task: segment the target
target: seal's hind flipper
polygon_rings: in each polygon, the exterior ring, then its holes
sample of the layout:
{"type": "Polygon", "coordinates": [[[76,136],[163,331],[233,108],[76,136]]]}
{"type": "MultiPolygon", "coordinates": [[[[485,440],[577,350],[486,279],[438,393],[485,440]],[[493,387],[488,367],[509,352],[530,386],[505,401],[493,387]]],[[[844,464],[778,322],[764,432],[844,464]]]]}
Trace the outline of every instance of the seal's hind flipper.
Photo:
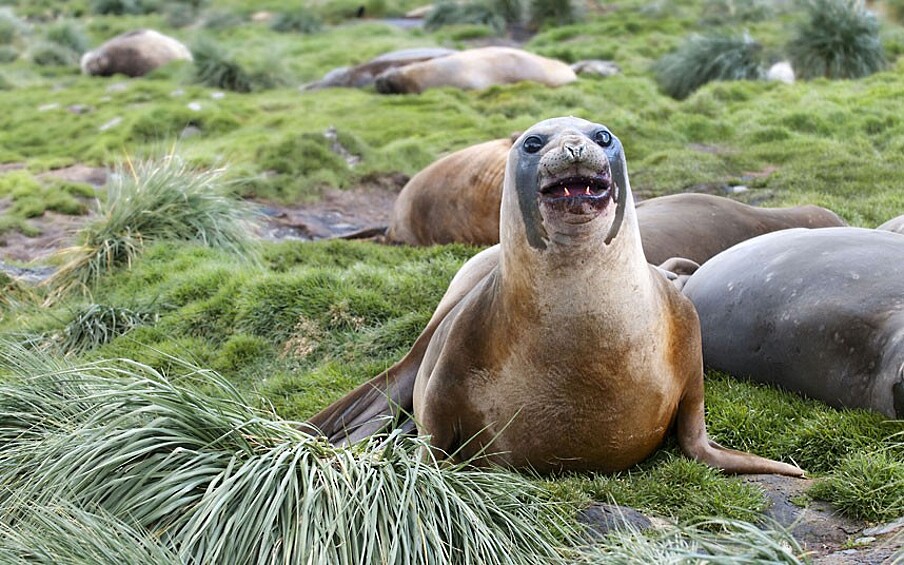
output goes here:
{"type": "Polygon", "coordinates": [[[308,420],[307,424],[313,426],[333,444],[353,443],[373,434],[398,428],[408,431],[414,431],[414,424],[410,417],[413,411],[413,389],[422,354],[413,359],[415,348],[398,363],[374,378],[358,387],[308,420]]]}

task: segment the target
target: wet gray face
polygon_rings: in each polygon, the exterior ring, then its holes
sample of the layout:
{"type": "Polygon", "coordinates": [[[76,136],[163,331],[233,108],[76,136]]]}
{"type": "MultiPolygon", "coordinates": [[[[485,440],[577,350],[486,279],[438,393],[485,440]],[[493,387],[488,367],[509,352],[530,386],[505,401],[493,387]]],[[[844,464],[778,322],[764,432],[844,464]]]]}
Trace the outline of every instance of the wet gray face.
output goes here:
{"type": "Polygon", "coordinates": [[[607,212],[614,202],[620,205],[610,238],[617,232],[620,219],[622,194],[627,184],[627,177],[621,143],[605,126],[576,118],[554,118],[537,124],[521,135],[511,150],[509,173],[513,173],[519,206],[526,230],[528,242],[535,249],[545,249],[547,242],[546,222],[573,224],[586,223],[607,212]]]}

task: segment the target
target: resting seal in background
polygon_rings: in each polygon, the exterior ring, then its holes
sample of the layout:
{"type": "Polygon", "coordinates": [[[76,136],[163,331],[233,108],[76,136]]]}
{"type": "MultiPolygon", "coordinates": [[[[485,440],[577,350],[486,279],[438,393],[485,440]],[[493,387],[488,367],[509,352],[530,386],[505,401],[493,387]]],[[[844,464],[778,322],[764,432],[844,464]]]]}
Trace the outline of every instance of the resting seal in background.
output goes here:
{"type": "Polygon", "coordinates": [[[673,428],[683,451],[697,460],[730,472],[802,474],[797,467],[722,448],[708,439],[704,422],[703,372],[698,321],[692,305],[644,257],[621,143],[603,126],[572,117],[542,121],[523,134],[510,150],[505,177],[501,213],[501,243],[476,255],[458,272],[423,333],[399,363],[312,418],[311,422],[334,441],[357,440],[385,426],[380,415],[393,416],[402,411],[413,412],[420,433],[429,437],[438,457],[453,454],[456,459],[541,471],[590,470],[610,472],[625,469],[649,457],[673,428]]]}
{"type": "MultiPolygon", "coordinates": [[[[395,203],[386,237],[388,241],[416,245],[458,242],[484,245],[498,242],[499,218],[504,164],[511,141],[500,139],[462,149],[435,162],[414,176],[404,188],[395,203]]],[[[742,241],[768,232],[797,227],[809,228],[843,226],[844,222],[833,211],[810,205],[788,208],[757,208],[723,197],[700,194],[677,194],[650,199],[636,205],[644,252],[650,263],[659,264],[672,257],[684,257],[701,264],[716,254],[742,241]]]]}
{"type": "Polygon", "coordinates": [[[672,257],[683,257],[702,264],[717,254],[743,241],[766,233],[793,228],[813,228],[846,226],[845,222],[832,211],[813,205],[807,205],[788,208],[759,208],[723,197],[703,194],[686,193],[659,197],[644,201],[636,205],[644,251],[650,263],[658,264],[672,257]]]}
{"type": "Polygon", "coordinates": [[[573,70],[565,63],[518,49],[505,47],[486,47],[462,51],[451,55],[387,70],[376,78],[375,85],[377,91],[386,94],[419,93],[429,88],[442,87],[454,87],[464,89],[484,89],[494,85],[506,84],[524,81],[533,81],[552,87],[564,85],[577,79],[573,70]]]}
{"type": "Polygon", "coordinates": [[[886,222],[876,228],[876,229],[886,231],[892,232],[904,235],[904,215],[901,215],[886,222]]]}
{"type": "Polygon", "coordinates": [[[116,74],[122,74],[131,77],[140,77],[173,60],[192,60],[191,52],[186,46],[177,40],[153,30],[142,29],[125,33],[115,37],[94,50],[87,52],[82,56],[80,66],[84,74],[100,76],[110,76],[116,74]]]}
{"type": "Polygon", "coordinates": [[[449,55],[458,52],[452,49],[427,47],[400,50],[385,53],[366,62],[352,67],[342,67],[331,70],[320,80],[304,86],[302,90],[314,90],[333,87],[343,87],[362,88],[372,85],[376,77],[388,69],[407,65],[449,55]]]}
{"type": "Polygon", "coordinates": [[[701,323],[705,365],[759,382],[771,383],[839,407],[871,409],[893,418],[904,418],[904,240],[900,235],[856,228],[834,228],[814,230],[789,230],[761,236],[738,245],[712,258],[688,279],[684,291],[697,308],[701,323]]]}
{"type": "Polygon", "coordinates": [[[443,157],[418,173],[406,184],[395,201],[386,237],[388,241],[416,245],[426,245],[463,242],[479,245],[489,245],[499,242],[499,208],[505,167],[493,166],[499,162],[504,163],[515,139],[504,138],[472,146],[443,157]],[[494,221],[483,221],[492,217],[494,221]]]}

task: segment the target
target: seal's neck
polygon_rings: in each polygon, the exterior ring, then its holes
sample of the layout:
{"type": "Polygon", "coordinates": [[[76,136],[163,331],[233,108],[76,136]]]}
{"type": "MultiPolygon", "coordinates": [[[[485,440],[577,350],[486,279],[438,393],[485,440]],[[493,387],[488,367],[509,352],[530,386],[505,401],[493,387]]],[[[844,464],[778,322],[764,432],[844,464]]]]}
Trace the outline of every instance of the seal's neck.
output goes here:
{"type": "Polygon", "coordinates": [[[650,270],[644,257],[633,201],[626,204],[623,222],[616,236],[607,245],[608,223],[597,226],[567,226],[557,229],[547,229],[546,248],[538,249],[528,244],[526,230],[512,229],[503,234],[499,282],[502,294],[509,305],[520,304],[519,308],[562,301],[585,303],[589,306],[606,304],[609,297],[629,306],[631,293],[646,292],[651,283],[650,270]]]}

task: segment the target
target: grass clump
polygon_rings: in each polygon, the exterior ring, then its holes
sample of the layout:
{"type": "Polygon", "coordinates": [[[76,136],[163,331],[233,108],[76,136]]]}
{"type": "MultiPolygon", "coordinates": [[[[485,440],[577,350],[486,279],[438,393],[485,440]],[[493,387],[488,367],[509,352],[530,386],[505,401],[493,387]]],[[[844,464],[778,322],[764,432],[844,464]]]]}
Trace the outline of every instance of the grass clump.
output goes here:
{"type": "Polygon", "coordinates": [[[117,337],[125,334],[138,327],[155,323],[159,317],[158,313],[150,309],[142,308],[135,309],[92,303],[75,312],[72,320],[61,333],[58,345],[65,354],[78,354],[107,343],[117,337]]]}
{"type": "Polygon", "coordinates": [[[10,45],[21,39],[28,31],[28,25],[21,19],[16,16],[12,9],[5,7],[0,7],[0,45],[10,45]]]}
{"type": "Polygon", "coordinates": [[[79,55],[81,55],[89,49],[90,44],[87,36],[81,26],[73,20],[63,20],[52,25],[45,31],[45,36],[48,41],[68,49],[79,55]]]}
{"type": "Polygon", "coordinates": [[[29,48],[28,53],[29,58],[35,65],[42,66],[73,66],[78,64],[79,57],[78,53],[67,47],[51,41],[38,41],[29,48]]]}
{"type": "Polygon", "coordinates": [[[137,565],[172,565],[178,562],[177,556],[149,534],[101,511],[93,512],[77,507],[63,499],[43,506],[11,503],[0,507],[0,562],[11,563],[54,565],[64,563],[71,565],[119,565],[126,563],[137,565]],[[24,516],[18,520],[11,520],[12,516],[24,516]]]}
{"type": "Polygon", "coordinates": [[[578,16],[578,12],[574,4],[571,0],[530,0],[529,6],[530,22],[531,26],[536,29],[546,26],[561,26],[576,23],[578,16]]]}
{"type": "Polygon", "coordinates": [[[598,544],[585,551],[575,559],[574,563],[585,565],[643,565],[655,563],[705,563],[715,565],[730,565],[740,563],[763,563],[796,565],[810,562],[805,551],[789,532],[783,529],[767,530],[746,522],[727,520],[709,520],[686,526],[672,526],[648,535],[635,531],[617,531],[607,536],[606,543],[598,544]]]}
{"type": "Polygon", "coordinates": [[[654,65],[653,70],[660,88],[667,94],[677,99],[684,99],[701,86],[712,81],[745,80],[755,80],[761,78],[763,74],[761,46],[745,33],[739,37],[721,35],[713,36],[694,36],[687,40],[678,50],[659,59],[654,65]]]}
{"type": "Polygon", "coordinates": [[[177,155],[172,153],[161,159],[133,161],[118,165],[109,183],[106,198],[98,203],[98,219],[87,225],[78,233],[81,244],[64,252],[69,259],[48,282],[59,293],[76,286],[86,289],[95,285],[103,275],[120,266],[129,266],[148,243],[158,240],[192,241],[244,255],[249,254],[254,246],[249,224],[253,214],[248,206],[224,194],[223,169],[201,170],[190,165],[177,155]]]}
{"type": "Polygon", "coordinates": [[[481,2],[458,3],[444,0],[434,5],[424,22],[425,29],[433,31],[446,26],[461,25],[477,25],[490,27],[499,34],[505,27],[505,18],[495,11],[491,5],[481,2]]]}
{"type": "Polygon", "coordinates": [[[282,33],[292,33],[309,34],[319,32],[322,28],[322,22],[318,17],[307,10],[302,8],[289,12],[282,12],[276,15],[269,27],[273,30],[282,33]]]}
{"type": "Polygon", "coordinates": [[[776,10],[774,4],[774,0],[705,0],[702,5],[702,18],[704,22],[716,24],[723,24],[735,22],[756,22],[765,20],[775,15],[776,10]]]}
{"type": "Polygon", "coordinates": [[[788,43],[787,50],[796,74],[803,78],[853,79],[864,77],[884,69],[886,65],[886,59],[879,34],[879,24],[875,15],[866,8],[861,0],[808,0],[806,5],[807,19],[798,25],[793,38],[788,43]]]}
{"type": "Polygon", "coordinates": [[[0,503],[21,502],[28,505],[5,519],[9,525],[32,519],[29,506],[42,508],[65,496],[76,508],[101,511],[126,523],[129,528],[149,530],[184,562],[403,563],[557,563],[561,546],[572,539],[567,507],[548,504],[543,490],[526,479],[508,473],[472,470],[420,459],[423,441],[390,434],[342,450],[305,434],[290,422],[275,420],[248,407],[246,401],[216,374],[189,368],[179,381],[203,383],[209,395],[175,384],[148,367],[122,360],[72,366],[4,344],[0,349],[0,373],[11,375],[0,389],[0,503]]]}
{"type": "Polygon", "coordinates": [[[904,515],[904,460],[901,456],[901,451],[886,450],[872,453],[856,453],[843,459],[831,475],[819,481],[809,492],[812,496],[828,500],[846,514],[866,520],[879,522],[893,520],[904,515]]]}
{"type": "Polygon", "coordinates": [[[208,38],[202,38],[191,46],[194,63],[194,80],[205,86],[244,93],[271,88],[285,83],[285,72],[278,60],[272,56],[263,60],[258,69],[250,69],[240,62],[221,44],[208,38]]]}

